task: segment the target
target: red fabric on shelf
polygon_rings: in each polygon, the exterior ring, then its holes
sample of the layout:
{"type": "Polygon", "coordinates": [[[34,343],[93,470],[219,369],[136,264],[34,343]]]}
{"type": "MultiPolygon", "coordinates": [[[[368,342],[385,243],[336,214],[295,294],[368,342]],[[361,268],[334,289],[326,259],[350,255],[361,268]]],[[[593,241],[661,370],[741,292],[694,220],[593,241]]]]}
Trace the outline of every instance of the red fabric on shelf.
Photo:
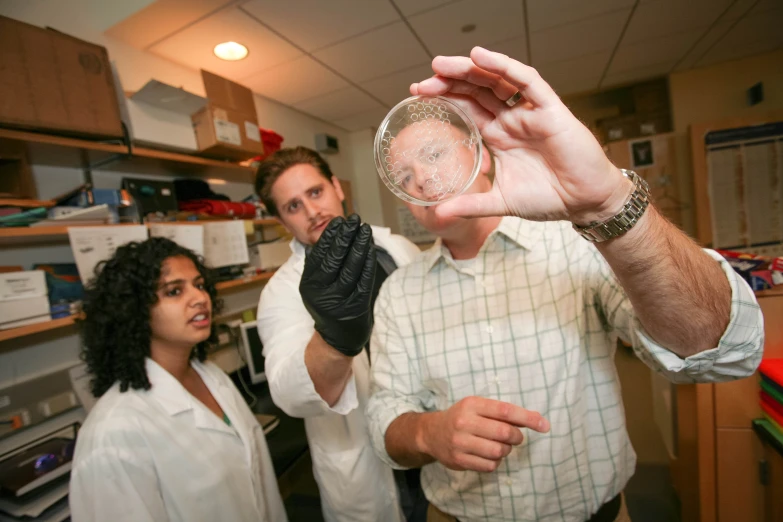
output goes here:
{"type": "Polygon", "coordinates": [[[178,205],[180,210],[207,214],[216,216],[252,219],[256,216],[256,209],[255,205],[251,203],[201,199],[202,200],[181,201],[178,205]]]}

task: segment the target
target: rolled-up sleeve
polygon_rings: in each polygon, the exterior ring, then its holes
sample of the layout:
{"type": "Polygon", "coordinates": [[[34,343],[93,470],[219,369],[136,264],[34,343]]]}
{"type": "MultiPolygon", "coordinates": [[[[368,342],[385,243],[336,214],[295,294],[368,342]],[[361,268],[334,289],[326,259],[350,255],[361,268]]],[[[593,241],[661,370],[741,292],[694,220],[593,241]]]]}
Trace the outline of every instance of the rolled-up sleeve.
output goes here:
{"type": "Polygon", "coordinates": [[[764,338],[762,313],[754,294],[748,285],[716,251],[705,249],[706,253],[719,263],[731,286],[731,306],[730,321],[716,347],[683,358],[655,342],[645,331],[635,315],[630,302],[611,270],[603,259],[603,272],[598,290],[609,325],[617,329],[620,336],[631,343],[637,356],[648,366],[672,382],[679,384],[724,382],[749,376],[756,370],[762,358],[764,338]]]}
{"type": "Polygon", "coordinates": [[[314,322],[302,303],[298,288],[298,279],[294,282],[292,271],[282,269],[268,283],[261,294],[257,315],[258,332],[262,342],[265,361],[265,372],[274,403],[290,416],[303,418],[317,416],[330,412],[345,415],[358,407],[358,400],[355,377],[351,376],[339,400],[331,407],[317,392],[305,363],[305,351],[314,333],[314,322]]]}
{"type": "Polygon", "coordinates": [[[404,306],[404,298],[395,273],[383,286],[376,301],[374,312],[375,321],[371,344],[373,352],[372,373],[372,393],[367,405],[366,412],[372,443],[379,458],[394,469],[406,469],[392,459],[386,451],[385,438],[386,431],[391,423],[401,415],[411,412],[421,413],[434,410],[434,400],[432,394],[422,385],[418,364],[409,354],[409,350],[415,350],[415,339],[411,336],[406,336],[401,333],[401,324],[408,320],[404,310],[394,311],[393,303],[404,306]]]}

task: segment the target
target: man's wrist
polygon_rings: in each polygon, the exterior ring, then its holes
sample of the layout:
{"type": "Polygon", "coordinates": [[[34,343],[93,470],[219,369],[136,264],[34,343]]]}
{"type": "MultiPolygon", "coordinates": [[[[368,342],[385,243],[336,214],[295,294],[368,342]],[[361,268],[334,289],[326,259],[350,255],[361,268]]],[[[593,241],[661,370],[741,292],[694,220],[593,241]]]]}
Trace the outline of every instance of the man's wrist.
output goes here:
{"type": "Polygon", "coordinates": [[[613,217],[622,211],[623,207],[634,190],[634,183],[629,179],[616,167],[612,166],[612,171],[611,175],[618,178],[618,184],[608,198],[599,206],[587,212],[581,213],[570,221],[576,225],[582,227],[605,221],[613,217]]]}
{"type": "Polygon", "coordinates": [[[441,412],[430,412],[426,413],[412,414],[416,416],[414,434],[414,442],[416,451],[425,456],[433,458],[433,456],[429,447],[429,428],[431,423],[437,415],[441,414],[441,412]]]}

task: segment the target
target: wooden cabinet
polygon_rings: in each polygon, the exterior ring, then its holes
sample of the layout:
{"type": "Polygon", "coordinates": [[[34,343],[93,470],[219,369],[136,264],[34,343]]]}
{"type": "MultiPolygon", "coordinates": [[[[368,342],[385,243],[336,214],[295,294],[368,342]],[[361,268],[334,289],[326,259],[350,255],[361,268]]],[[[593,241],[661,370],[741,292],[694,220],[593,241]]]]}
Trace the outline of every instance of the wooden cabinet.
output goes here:
{"type": "MultiPolygon", "coordinates": [[[[765,458],[765,452],[752,429],[754,420],[763,416],[758,405],[759,375],[748,378],[726,383],[682,386],[677,389],[678,444],[679,450],[678,458],[674,465],[676,486],[681,500],[683,522],[763,522],[768,519],[783,522],[781,518],[769,518],[770,501],[763,501],[764,496],[770,493],[772,486],[760,483],[759,465],[765,458]]],[[[758,293],[758,301],[764,315],[765,340],[764,358],[783,358],[783,291],[758,293]]],[[[783,476],[777,483],[777,496],[783,498],[783,476]]],[[[781,468],[777,473],[783,475],[781,468]]]]}
{"type": "Polygon", "coordinates": [[[764,458],[763,445],[752,428],[748,427],[741,429],[718,429],[716,438],[717,486],[716,494],[718,522],[762,522],[764,511],[764,487],[759,478],[759,465],[764,458]]]}
{"type": "Polygon", "coordinates": [[[766,465],[766,474],[767,484],[765,494],[765,522],[783,522],[783,448],[776,448],[768,444],[764,444],[764,453],[766,465]]]}

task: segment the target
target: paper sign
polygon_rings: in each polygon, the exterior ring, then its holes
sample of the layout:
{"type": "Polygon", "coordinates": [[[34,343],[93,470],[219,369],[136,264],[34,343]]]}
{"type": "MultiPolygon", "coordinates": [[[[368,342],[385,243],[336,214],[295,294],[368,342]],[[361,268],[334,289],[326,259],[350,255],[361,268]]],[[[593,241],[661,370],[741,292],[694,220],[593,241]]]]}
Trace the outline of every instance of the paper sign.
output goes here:
{"type": "Polygon", "coordinates": [[[246,135],[248,139],[258,142],[261,142],[261,136],[259,127],[253,122],[246,121],[244,122],[246,135]]]}
{"type": "Polygon", "coordinates": [[[94,276],[94,269],[99,262],[110,259],[114,254],[117,248],[125,244],[135,241],[145,241],[148,237],[147,227],[143,225],[134,226],[98,227],[69,227],[68,232],[70,243],[82,283],[87,284],[94,276]]]}
{"type": "Polygon", "coordinates": [[[237,146],[241,146],[241,137],[240,130],[238,125],[229,121],[214,118],[214,122],[216,137],[217,141],[232,144],[237,146]]]}
{"type": "Polygon", "coordinates": [[[150,237],[163,237],[171,240],[183,247],[188,249],[200,256],[204,256],[204,227],[200,225],[178,225],[156,224],[151,224],[149,230],[150,237]]]}
{"type": "Polygon", "coordinates": [[[211,268],[217,268],[234,265],[240,265],[249,263],[248,248],[244,222],[240,220],[210,223],[204,224],[204,257],[206,265],[211,268]]]}
{"type": "Polygon", "coordinates": [[[398,221],[400,229],[400,233],[414,243],[426,243],[435,241],[436,237],[435,235],[428,231],[416,221],[414,217],[407,207],[398,207],[398,221]]]}

